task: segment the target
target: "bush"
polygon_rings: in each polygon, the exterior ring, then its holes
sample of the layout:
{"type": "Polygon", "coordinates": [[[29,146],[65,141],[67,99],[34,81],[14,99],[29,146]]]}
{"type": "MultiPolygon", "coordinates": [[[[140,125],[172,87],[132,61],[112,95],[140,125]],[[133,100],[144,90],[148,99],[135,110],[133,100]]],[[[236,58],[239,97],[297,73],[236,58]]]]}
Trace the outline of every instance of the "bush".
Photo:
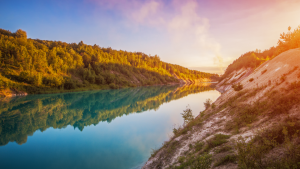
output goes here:
{"type": "Polygon", "coordinates": [[[105,82],[104,78],[100,75],[99,75],[95,77],[95,80],[96,84],[101,85],[101,84],[105,84],[105,82]]]}
{"type": "Polygon", "coordinates": [[[95,77],[91,75],[87,77],[87,80],[92,84],[96,83],[95,82],[95,77]]]}
{"type": "Polygon", "coordinates": [[[206,102],[204,102],[205,109],[207,109],[211,106],[212,100],[211,99],[207,99],[206,102]]]}
{"type": "Polygon", "coordinates": [[[184,120],[184,123],[187,124],[194,119],[194,117],[192,113],[192,111],[188,106],[185,111],[184,109],[184,113],[181,113],[182,116],[184,120]]]}
{"type": "Polygon", "coordinates": [[[263,74],[268,71],[267,70],[267,69],[264,70],[260,73],[263,74]]]}
{"type": "Polygon", "coordinates": [[[243,89],[243,85],[240,83],[236,83],[238,84],[233,84],[232,87],[235,91],[239,91],[243,89]]]}
{"type": "Polygon", "coordinates": [[[214,137],[208,140],[207,139],[207,144],[205,148],[205,151],[208,151],[213,148],[223,144],[227,142],[227,138],[228,139],[231,137],[228,135],[218,134],[217,133],[214,137]]]}
{"type": "Polygon", "coordinates": [[[73,81],[69,81],[65,83],[64,84],[64,89],[71,90],[71,89],[75,89],[76,87],[75,83],[73,81]]]}
{"type": "Polygon", "coordinates": [[[215,110],[216,105],[214,103],[211,105],[213,110],[214,108],[215,110]]]}
{"type": "Polygon", "coordinates": [[[116,84],[112,83],[108,86],[112,89],[118,89],[119,88],[116,84]]]}
{"type": "Polygon", "coordinates": [[[234,163],[235,162],[237,157],[235,156],[237,155],[226,155],[226,156],[222,158],[214,164],[214,168],[215,167],[227,164],[228,163],[234,163]]]}
{"type": "Polygon", "coordinates": [[[250,81],[248,82],[252,82],[254,79],[254,78],[252,78],[248,80],[250,81]]]}

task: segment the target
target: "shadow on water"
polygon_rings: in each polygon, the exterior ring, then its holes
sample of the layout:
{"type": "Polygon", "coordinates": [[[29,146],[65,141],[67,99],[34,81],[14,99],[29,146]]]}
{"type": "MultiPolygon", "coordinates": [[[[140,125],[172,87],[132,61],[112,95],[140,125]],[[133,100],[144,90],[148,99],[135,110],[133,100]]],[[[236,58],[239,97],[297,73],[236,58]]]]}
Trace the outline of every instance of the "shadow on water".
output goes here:
{"type": "Polygon", "coordinates": [[[184,97],[190,94],[213,90],[213,89],[208,83],[203,85],[190,85],[180,86],[176,85],[170,86],[155,86],[147,87],[131,88],[116,90],[108,90],[58,94],[44,95],[32,95],[24,97],[20,97],[12,98],[0,101],[0,146],[6,145],[9,142],[15,142],[20,145],[27,142],[27,137],[33,135],[34,132],[38,130],[43,131],[50,127],[62,129],[70,125],[82,131],[85,126],[96,125],[100,122],[111,122],[117,117],[119,117],[133,113],[140,113],[152,109],[157,110],[161,104],[184,97]]]}

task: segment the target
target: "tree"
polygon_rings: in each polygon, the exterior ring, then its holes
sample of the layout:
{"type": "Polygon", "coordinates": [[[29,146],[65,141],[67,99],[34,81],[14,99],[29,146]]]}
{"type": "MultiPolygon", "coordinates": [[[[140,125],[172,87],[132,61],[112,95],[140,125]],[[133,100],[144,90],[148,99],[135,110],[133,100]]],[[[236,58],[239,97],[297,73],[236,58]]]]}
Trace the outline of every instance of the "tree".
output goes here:
{"type": "Polygon", "coordinates": [[[207,109],[211,106],[212,100],[208,98],[207,100],[206,98],[206,102],[204,102],[205,109],[207,109]]]}
{"type": "Polygon", "coordinates": [[[194,119],[194,117],[192,113],[192,111],[188,105],[186,108],[186,110],[182,111],[185,113],[181,113],[182,116],[184,120],[184,124],[188,124],[190,122],[194,119]]]}
{"type": "Polygon", "coordinates": [[[16,34],[17,39],[18,38],[27,39],[27,33],[21,29],[18,29],[15,34],[16,34]]]}

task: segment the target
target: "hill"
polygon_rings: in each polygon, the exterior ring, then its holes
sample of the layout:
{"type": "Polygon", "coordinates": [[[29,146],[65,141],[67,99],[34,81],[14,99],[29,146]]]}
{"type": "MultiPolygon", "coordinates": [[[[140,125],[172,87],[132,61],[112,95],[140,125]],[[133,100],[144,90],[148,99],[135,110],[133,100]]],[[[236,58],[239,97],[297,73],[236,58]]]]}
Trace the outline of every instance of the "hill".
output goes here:
{"type": "MultiPolygon", "coordinates": [[[[206,109],[193,119],[185,118],[188,122],[185,126],[178,128],[174,128],[174,136],[168,141],[164,143],[162,147],[154,152],[143,168],[239,168],[243,169],[250,168],[256,169],[265,168],[272,168],[276,169],[289,168],[300,168],[300,113],[300,48],[287,49],[271,59],[264,62],[255,68],[249,67],[243,67],[228,74],[228,79],[224,79],[217,85],[220,87],[225,87],[221,96],[213,103],[208,100],[204,104],[206,109]],[[226,80],[231,84],[224,84],[226,80]]],[[[185,113],[191,111],[187,109],[185,113]]]]}
{"type": "Polygon", "coordinates": [[[276,47],[271,47],[270,49],[264,50],[262,53],[261,50],[257,50],[248,52],[242,55],[232,63],[228,66],[225,72],[218,81],[221,81],[226,78],[230,77],[230,74],[235,71],[239,71],[242,69],[254,69],[256,68],[265,62],[271,59],[288,50],[298,48],[300,47],[300,26],[297,28],[293,30],[295,31],[291,31],[291,27],[288,28],[288,32],[280,34],[280,38],[276,47]]]}
{"type": "Polygon", "coordinates": [[[77,44],[58,41],[51,41],[27,38],[27,33],[20,29],[14,33],[0,28],[0,95],[4,95],[32,93],[47,93],[94,89],[130,87],[139,86],[178,83],[193,83],[197,81],[209,81],[218,78],[218,74],[212,74],[188,69],[181,66],[168,63],[161,61],[157,55],[150,56],[140,52],[130,52],[119,50],[114,50],[111,48],[103,48],[96,45],[85,45],[82,41],[77,44]]]}

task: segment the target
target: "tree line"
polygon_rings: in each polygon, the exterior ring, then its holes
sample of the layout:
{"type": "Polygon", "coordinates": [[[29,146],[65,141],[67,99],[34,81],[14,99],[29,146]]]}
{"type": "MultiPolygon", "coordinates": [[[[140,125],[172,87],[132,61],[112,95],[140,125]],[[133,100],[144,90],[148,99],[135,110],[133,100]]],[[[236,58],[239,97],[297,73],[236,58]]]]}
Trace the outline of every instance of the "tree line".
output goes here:
{"type": "Polygon", "coordinates": [[[178,83],[176,76],[181,79],[190,79],[217,78],[218,75],[188,69],[178,65],[168,63],[161,61],[158,55],[153,56],[147,55],[141,52],[129,52],[121,50],[115,50],[109,47],[105,48],[96,45],[87,45],[82,42],[76,43],[69,43],[58,41],[52,41],[27,38],[27,33],[20,29],[13,33],[6,30],[0,29],[0,63],[1,71],[0,87],[5,88],[16,88],[16,90],[24,90],[30,93],[53,89],[67,90],[98,85],[99,86],[107,85],[111,88],[127,87],[159,84],[178,83]]]}

